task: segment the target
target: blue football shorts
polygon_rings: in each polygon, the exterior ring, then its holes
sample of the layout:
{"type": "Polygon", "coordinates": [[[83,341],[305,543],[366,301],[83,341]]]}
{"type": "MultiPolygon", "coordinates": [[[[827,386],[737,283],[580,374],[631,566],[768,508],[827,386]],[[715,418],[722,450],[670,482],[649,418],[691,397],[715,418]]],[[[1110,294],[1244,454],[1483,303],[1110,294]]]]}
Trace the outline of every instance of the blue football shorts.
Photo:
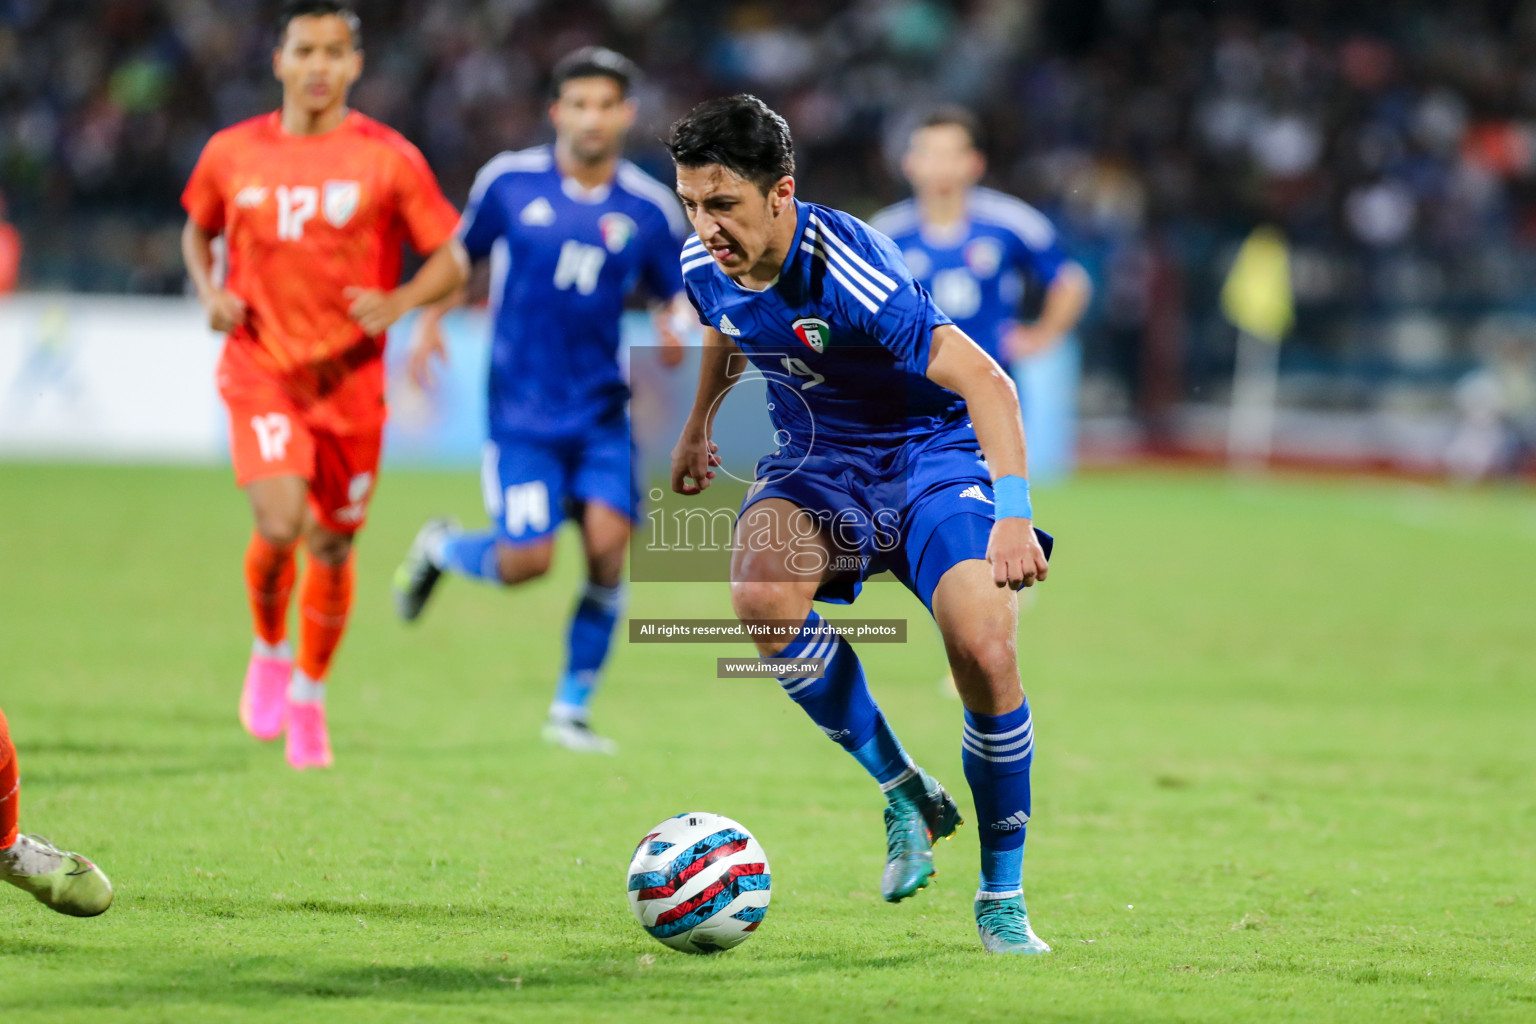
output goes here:
{"type": "Polygon", "coordinates": [[[550,439],[503,437],[487,441],[482,459],[482,489],[486,510],[501,540],[515,544],[538,543],[553,534],[567,517],[578,518],[587,502],[601,502],[635,522],[641,505],[634,473],[635,460],[627,418],[619,417],[574,438],[550,439]]]}
{"type": "MultiPolygon", "coordinates": [[[[749,508],[767,498],[783,498],[808,511],[837,548],[835,575],[822,584],[815,598],[833,603],[852,604],[866,579],[885,571],[890,571],[931,610],[933,592],[943,575],[959,561],[985,558],[994,518],[994,498],[989,471],[969,422],[962,422],[922,439],[896,446],[838,447],[810,455],[783,450],[761,458],[738,516],[738,533],[746,537],[754,529],[749,508]]],[[[1049,556],[1051,538],[1037,530],[1049,556]]]]}

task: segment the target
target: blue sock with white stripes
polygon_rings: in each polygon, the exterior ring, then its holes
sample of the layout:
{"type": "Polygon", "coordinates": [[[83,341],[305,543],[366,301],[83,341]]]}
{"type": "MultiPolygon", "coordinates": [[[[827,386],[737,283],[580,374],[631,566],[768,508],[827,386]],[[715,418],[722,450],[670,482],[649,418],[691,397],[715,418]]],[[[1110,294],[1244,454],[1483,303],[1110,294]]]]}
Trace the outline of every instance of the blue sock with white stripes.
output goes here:
{"type": "Polygon", "coordinates": [[[588,581],[573,613],[567,635],[566,669],[557,687],[550,713],[569,718],[585,718],[587,708],[596,689],[600,671],[608,655],[614,630],[623,602],[623,592],[620,586],[607,587],[588,581]]]}
{"type": "Polygon", "coordinates": [[[1022,868],[1026,830],[1031,808],[1030,770],[1033,753],[1033,735],[1030,709],[1027,700],[1018,709],[1001,715],[986,715],[966,710],[963,736],[962,765],[976,805],[981,852],[980,898],[1014,895],[1022,892],[1022,868]]]}
{"type": "Polygon", "coordinates": [[[778,679],[782,688],[828,736],[846,749],[885,789],[915,774],[914,767],[870,694],[862,666],[851,644],[825,627],[818,613],[811,611],[796,638],[774,658],[826,658],[822,676],[791,675],[778,679]]]}
{"type": "Polygon", "coordinates": [[[429,559],[441,570],[468,578],[496,584],[501,584],[496,551],[496,535],[493,530],[480,533],[452,533],[445,536],[437,549],[428,552],[429,559]]]}

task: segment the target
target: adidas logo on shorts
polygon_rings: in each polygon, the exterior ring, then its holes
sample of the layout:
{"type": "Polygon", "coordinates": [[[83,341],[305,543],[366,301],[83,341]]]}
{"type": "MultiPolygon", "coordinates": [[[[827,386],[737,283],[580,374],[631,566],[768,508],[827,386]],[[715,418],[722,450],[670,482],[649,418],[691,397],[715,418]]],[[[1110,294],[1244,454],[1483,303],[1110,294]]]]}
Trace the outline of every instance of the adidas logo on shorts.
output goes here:
{"type": "Polygon", "coordinates": [[[969,498],[981,501],[988,504],[994,504],[993,500],[988,498],[982,490],[979,485],[974,484],[962,490],[959,496],[961,498],[969,498]]]}

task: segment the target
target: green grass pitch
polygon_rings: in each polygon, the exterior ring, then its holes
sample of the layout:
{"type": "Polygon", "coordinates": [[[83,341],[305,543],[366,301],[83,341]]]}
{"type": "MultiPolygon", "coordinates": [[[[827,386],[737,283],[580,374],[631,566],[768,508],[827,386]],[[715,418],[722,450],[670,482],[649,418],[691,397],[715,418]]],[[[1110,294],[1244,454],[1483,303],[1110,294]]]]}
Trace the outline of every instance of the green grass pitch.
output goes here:
{"type": "MultiPolygon", "coordinates": [[[[569,542],[553,577],[509,594],[450,579],[420,625],[403,629],[389,613],[387,577],[422,517],[446,510],[482,522],[470,474],[386,473],[359,551],[359,602],[330,687],[337,769],[299,775],[239,729],[234,709],[249,638],[239,563],[248,524],[243,500],[220,471],[0,465],[0,695],[21,751],[24,826],[96,857],[118,884],[117,906],[95,921],[58,918],[15,891],[0,891],[0,1016],[9,1021],[962,1021],[1534,1021],[1536,1010],[1536,507],[1527,492],[1460,494],[1394,483],[1278,481],[1242,484],[1204,475],[1098,474],[1039,495],[1042,523],[1061,538],[1053,575],[1022,622],[1021,650],[1039,738],[1026,881],[1033,920],[1056,952],[1036,961],[986,957],[973,932],[975,822],[939,848],[936,886],[894,908],[877,897],[883,838],[877,791],[768,681],[716,681],[712,659],[742,646],[618,645],[596,721],[623,745],[611,761],[546,749],[537,739],[577,573],[569,542]],[[724,812],[753,828],[771,857],[775,895],[764,926],[743,948],[709,959],[675,954],[649,939],[629,916],[623,874],[634,843],[659,818],[690,808],[724,812]]],[[[960,705],[940,694],[941,651],[918,603],[895,584],[867,590],[857,614],[911,619],[910,643],[861,648],[875,691],[909,749],[970,806],[959,765],[960,705]]],[[[629,606],[635,615],[730,615],[724,585],[636,585],[629,606]]]]}

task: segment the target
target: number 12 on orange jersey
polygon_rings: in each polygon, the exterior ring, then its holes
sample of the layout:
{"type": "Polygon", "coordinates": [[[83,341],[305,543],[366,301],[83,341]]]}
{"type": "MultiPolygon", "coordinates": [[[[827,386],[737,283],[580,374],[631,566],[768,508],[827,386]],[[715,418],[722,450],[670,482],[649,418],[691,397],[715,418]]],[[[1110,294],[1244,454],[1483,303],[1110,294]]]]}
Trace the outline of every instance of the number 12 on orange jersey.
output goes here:
{"type": "Polygon", "coordinates": [[[300,240],[303,236],[304,224],[316,214],[318,207],[318,190],[312,186],[279,186],[275,191],[278,213],[278,239],[283,240],[300,240]]]}

